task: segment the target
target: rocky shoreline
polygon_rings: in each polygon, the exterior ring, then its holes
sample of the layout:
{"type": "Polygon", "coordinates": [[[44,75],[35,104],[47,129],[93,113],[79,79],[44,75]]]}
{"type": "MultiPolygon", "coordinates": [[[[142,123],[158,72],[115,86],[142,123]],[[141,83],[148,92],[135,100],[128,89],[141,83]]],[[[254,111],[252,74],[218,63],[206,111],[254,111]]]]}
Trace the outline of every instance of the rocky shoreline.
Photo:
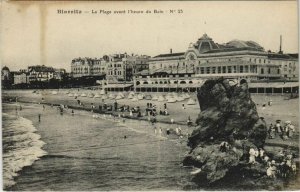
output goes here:
{"type": "Polygon", "coordinates": [[[201,102],[201,111],[196,121],[198,125],[189,138],[188,143],[191,149],[190,153],[186,157],[183,161],[183,165],[194,166],[199,170],[195,175],[193,179],[199,186],[211,189],[221,187],[224,183],[231,184],[231,189],[258,190],[280,190],[284,189],[284,185],[291,179],[296,178],[297,171],[292,169],[292,164],[287,163],[292,160],[299,155],[299,151],[292,151],[290,148],[282,149],[282,154],[278,154],[277,151],[269,151],[264,148],[267,137],[267,127],[264,118],[258,116],[255,103],[252,100],[248,91],[248,86],[246,82],[239,85],[230,86],[228,81],[221,78],[217,80],[207,80],[198,93],[198,101],[201,102]]]}

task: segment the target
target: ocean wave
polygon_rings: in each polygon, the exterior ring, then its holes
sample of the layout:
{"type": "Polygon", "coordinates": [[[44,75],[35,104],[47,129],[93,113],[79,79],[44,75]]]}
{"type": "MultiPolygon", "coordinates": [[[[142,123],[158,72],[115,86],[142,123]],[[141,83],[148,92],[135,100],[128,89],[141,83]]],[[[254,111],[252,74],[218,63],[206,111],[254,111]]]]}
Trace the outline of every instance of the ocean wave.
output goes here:
{"type": "Polygon", "coordinates": [[[3,126],[2,130],[3,136],[3,182],[4,188],[10,187],[15,184],[14,177],[18,176],[18,172],[25,166],[30,166],[37,160],[41,157],[47,154],[42,148],[45,144],[44,142],[40,140],[41,136],[36,133],[36,129],[33,125],[31,121],[23,117],[19,117],[5,113],[2,114],[3,122],[3,126]]]}

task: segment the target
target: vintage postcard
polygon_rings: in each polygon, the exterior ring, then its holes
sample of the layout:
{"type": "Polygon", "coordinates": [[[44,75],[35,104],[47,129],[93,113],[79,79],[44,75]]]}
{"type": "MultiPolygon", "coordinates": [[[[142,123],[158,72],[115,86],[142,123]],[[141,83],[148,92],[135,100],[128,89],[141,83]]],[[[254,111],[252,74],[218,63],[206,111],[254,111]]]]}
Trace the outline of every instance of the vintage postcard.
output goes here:
{"type": "Polygon", "coordinates": [[[2,114],[2,190],[9,191],[154,191],[227,190],[236,191],[245,190],[299,190],[299,110],[298,1],[102,1],[1,1],[0,33],[2,114]]]}

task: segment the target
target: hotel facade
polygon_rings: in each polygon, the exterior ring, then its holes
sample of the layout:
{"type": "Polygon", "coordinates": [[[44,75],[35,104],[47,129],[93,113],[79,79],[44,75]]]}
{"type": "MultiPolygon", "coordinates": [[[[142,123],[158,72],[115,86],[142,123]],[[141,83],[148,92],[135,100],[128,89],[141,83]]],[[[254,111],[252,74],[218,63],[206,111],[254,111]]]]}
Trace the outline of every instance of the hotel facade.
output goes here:
{"type": "Polygon", "coordinates": [[[149,60],[149,70],[142,71],[136,74],[134,80],[134,88],[138,91],[174,91],[180,89],[188,88],[193,90],[202,85],[205,80],[223,77],[231,79],[238,82],[243,79],[248,82],[252,82],[256,80],[272,80],[277,79],[298,80],[298,59],[296,55],[283,54],[280,47],[279,53],[275,53],[270,51],[265,51],[263,47],[254,41],[248,41],[234,40],[224,44],[215,43],[206,33],[194,43],[191,43],[186,52],[177,53],[161,54],[154,57],[149,60]]]}
{"type": "Polygon", "coordinates": [[[138,55],[123,53],[125,54],[118,54],[104,55],[101,59],[94,58],[96,59],[88,58],[77,58],[72,60],[71,65],[71,75],[74,77],[95,76],[106,75],[106,80],[111,83],[122,81],[131,81],[132,83],[133,78],[133,74],[148,69],[148,59],[151,57],[144,55],[138,55]]]}

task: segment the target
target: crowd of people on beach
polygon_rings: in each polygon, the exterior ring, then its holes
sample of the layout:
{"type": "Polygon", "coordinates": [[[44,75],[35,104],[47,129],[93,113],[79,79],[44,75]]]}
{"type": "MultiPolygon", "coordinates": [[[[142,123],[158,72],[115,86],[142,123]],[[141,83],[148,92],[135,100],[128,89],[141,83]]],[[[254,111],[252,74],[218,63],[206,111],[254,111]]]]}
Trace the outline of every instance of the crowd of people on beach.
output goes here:
{"type": "Polygon", "coordinates": [[[283,125],[281,120],[276,120],[275,124],[274,125],[271,123],[268,129],[269,140],[270,139],[274,139],[278,137],[283,138],[281,139],[286,140],[293,137],[295,130],[295,128],[291,121],[285,121],[283,125]]]}
{"type": "MultiPolygon", "coordinates": [[[[121,122],[125,123],[125,119],[129,117],[137,117],[147,116],[149,121],[154,128],[154,134],[161,137],[171,135],[176,135],[180,138],[184,137],[183,136],[181,127],[179,126],[175,128],[167,128],[164,133],[161,127],[157,128],[156,126],[157,120],[156,121],[157,111],[156,113],[157,106],[152,103],[147,103],[146,109],[143,114],[139,106],[133,107],[128,106],[130,105],[119,105],[117,101],[110,105],[103,101],[103,104],[99,104],[97,111],[96,106],[94,103],[90,103],[90,111],[93,113],[92,117],[97,118],[112,119],[112,120],[121,122]],[[113,112],[109,114],[105,114],[106,111],[113,112]],[[94,112],[103,112],[103,114],[98,114],[94,112]],[[127,115],[124,114],[127,112],[127,115]],[[129,111],[129,116],[128,115],[129,111]]],[[[56,108],[58,112],[62,115],[66,112],[66,113],[70,112],[72,116],[75,115],[74,109],[70,108],[65,104],[58,104],[56,108]]],[[[164,106],[164,112],[159,114],[160,115],[169,115],[167,111],[167,103],[164,103],[163,108],[164,106]]],[[[89,107],[85,104],[79,100],[77,100],[77,105],[84,107],[84,106],[89,107]]],[[[188,125],[191,125],[193,123],[189,115],[187,122],[188,125]]],[[[41,120],[41,114],[38,114],[38,119],[40,123],[41,120]]],[[[45,104],[40,103],[44,111],[45,109],[45,104]]],[[[171,117],[171,123],[174,124],[174,119],[171,117]]],[[[51,103],[51,108],[55,107],[51,103]]]]}
{"type": "MultiPolygon", "coordinates": [[[[297,166],[295,161],[294,158],[295,155],[289,151],[283,149],[278,152],[275,156],[271,154],[267,154],[265,150],[262,148],[258,148],[252,147],[254,148],[250,148],[248,154],[245,155],[246,158],[248,158],[247,163],[251,165],[253,165],[259,163],[265,166],[265,174],[270,178],[275,178],[279,177],[284,178],[288,178],[296,175],[297,173],[297,166]],[[273,159],[271,157],[272,155],[273,159]]],[[[234,152],[235,148],[231,146],[228,142],[224,141],[219,145],[219,150],[222,152],[226,152],[231,149],[232,149],[234,152]]]]}
{"type": "MultiPolygon", "coordinates": [[[[114,112],[121,113],[121,116],[124,117],[134,118],[145,117],[152,123],[156,123],[157,121],[157,115],[167,116],[170,115],[168,111],[167,104],[168,103],[163,103],[163,111],[160,107],[159,109],[159,113],[156,105],[152,103],[148,103],[146,104],[146,108],[144,112],[141,110],[140,106],[131,107],[128,105],[124,105],[120,106],[116,100],[113,104],[107,104],[103,99],[103,104],[99,104],[98,112],[114,112]]],[[[187,125],[192,127],[193,123],[191,119],[189,115],[187,119],[187,125]]],[[[96,112],[96,107],[93,102],[92,104],[91,102],[91,112],[96,112]]],[[[78,105],[83,106],[85,105],[79,100],[77,100],[78,105]]],[[[171,124],[175,123],[173,118],[171,118],[171,119],[171,124]]]]}
{"type": "Polygon", "coordinates": [[[266,168],[266,175],[271,178],[282,177],[282,178],[286,178],[291,176],[295,176],[296,174],[297,169],[296,164],[293,158],[293,154],[289,152],[282,150],[278,153],[276,159],[278,160],[272,159],[266,154],[266,153],[264,149],[260,148],[258,149],[254,148],[250,148],[249,153],[249,164],[262,163],[266,168]]]}

